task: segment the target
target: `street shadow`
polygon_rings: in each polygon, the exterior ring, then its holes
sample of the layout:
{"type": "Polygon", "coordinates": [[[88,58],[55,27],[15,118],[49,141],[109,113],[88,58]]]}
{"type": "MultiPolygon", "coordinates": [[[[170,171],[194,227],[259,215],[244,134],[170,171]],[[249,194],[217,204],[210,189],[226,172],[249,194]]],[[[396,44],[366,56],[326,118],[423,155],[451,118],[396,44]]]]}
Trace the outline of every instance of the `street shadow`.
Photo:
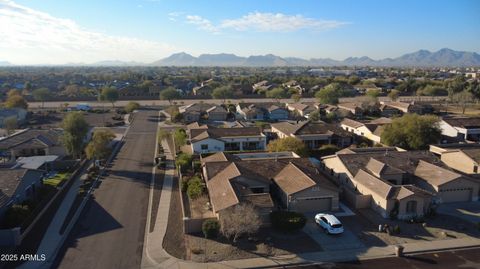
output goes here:
{"type": "Polygon", "coordinates": [[[417,256],[404,256],[405,259],[407,259],[424,263],[431,264],[437,264],[437,261],[433,260],[433,259],[417,256]]]}

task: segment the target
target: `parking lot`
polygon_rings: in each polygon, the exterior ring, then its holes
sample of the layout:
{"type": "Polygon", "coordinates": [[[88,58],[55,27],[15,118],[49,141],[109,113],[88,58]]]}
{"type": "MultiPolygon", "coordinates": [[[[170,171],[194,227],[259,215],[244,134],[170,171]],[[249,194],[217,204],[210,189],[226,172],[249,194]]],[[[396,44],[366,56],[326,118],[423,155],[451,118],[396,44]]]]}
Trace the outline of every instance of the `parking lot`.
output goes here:
{"type": "MultiPolygon", "coordinates": [[[[307,234],[321,246],[324,250],[329,251],[341,250],[361,248],[365,246],[360,240],[348,226],[344,224],[344,232],[338,235],[332,235],[328,234],[317,224],[315,222],[313,217],[308,217],[307,223],[303,229],[303,231],[307,234]]],[[[343,218],[353,218],[351,217],[339,217],[338,219],[343,223],[344,223],[343,218]]]]}

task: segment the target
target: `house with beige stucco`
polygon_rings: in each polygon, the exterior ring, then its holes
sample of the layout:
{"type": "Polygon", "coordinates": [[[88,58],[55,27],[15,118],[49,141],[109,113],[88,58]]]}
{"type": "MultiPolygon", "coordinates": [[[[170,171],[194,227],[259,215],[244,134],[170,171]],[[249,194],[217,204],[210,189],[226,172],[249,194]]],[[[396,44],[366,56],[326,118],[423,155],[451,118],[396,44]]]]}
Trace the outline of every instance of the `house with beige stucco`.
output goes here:
{"type": "Polygon", "coordinates": [[[229,154],[222,151],[206,157],[202,157],[202,175],[205,180],[213,211],[219,218],[224,210],[241,203],[250,203],[259,211],[260,215],[268,219],[268,214],[275,209],[282,208],[288,210],[302,212],[320,212],[335,211],[339,209],[339,189],[318,169],[319,167],[308,158],[301,158],[292,152],[252,153],[229,154]]]}
{"type": "Polygon", "coordinates": [[[409,218],[413,216],[422,216],[428,211],[432,203],[445,203],[454,202],[477,201],[480,183],[465,175],[455,172],[432,153],[427,151],[400,151],[389,148],[385,149],[371,149],[373,150],[363,149],[359,151],[349,151],[345,150],[333,155],[322,158],[326,170],[334,179],[343,192],[345,200],[355,208],[372,208],[384,217],[395,215],[399,218],[409,218]]]}
{"type": "Polygon", "coordinates": [[[480,174],[480,144],[476,143],[470,143],[468,144],[456,144],[434,145],[430,145],[430,151],[440,155],[441,160],[451,168],[464,173],[473,175],[480,174]]]}

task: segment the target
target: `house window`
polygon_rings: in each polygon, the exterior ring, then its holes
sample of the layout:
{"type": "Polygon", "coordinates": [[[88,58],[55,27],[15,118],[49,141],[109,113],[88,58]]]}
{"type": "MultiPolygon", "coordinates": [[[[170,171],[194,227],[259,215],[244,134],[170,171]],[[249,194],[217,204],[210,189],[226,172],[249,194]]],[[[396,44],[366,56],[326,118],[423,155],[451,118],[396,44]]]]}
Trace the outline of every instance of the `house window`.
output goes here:
{"type": "Polygon", "coordinates": [[[406,212],[409,213],[416,213],[417,207],[417,201],[408,201],[406,205],[406,212]]]}
{"type": "Polygon", "coordinates": [[[201,144],[201,150],[208,150],[208,144],[201,144]]]}

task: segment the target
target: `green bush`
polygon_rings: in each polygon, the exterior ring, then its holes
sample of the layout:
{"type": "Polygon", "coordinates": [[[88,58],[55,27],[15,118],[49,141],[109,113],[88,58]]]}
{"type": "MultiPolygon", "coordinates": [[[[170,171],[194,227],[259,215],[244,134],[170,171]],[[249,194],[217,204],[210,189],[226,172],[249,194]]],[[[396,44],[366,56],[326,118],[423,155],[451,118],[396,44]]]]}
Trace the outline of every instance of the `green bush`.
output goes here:
{"type": "Polygon", "coordinates": [[[276,211],[271,213],[270,214],[270,218],[272,225],[272,227],[278,230],[289,232],[292,232],[300,229],[304,227],[307,221],[306,217],[302,214],[297,212],[285,211],[276,211]]]}
{"type": "Polygon", "coordinates": [[[204,192],[204,187],[203,183],[201,179],[195,176],[196,177],[192,177],[188,182],[187,191],[187,195],[188,195],[190,199],[195,199],[201,196],[204,192]]]}
{"type": "Polygon", "coordinates": [[[136,102],[129,102],[125,107],[125,111],[128,113],[130,113],[140,108],[140,104],[136,102]]]}
{"type": "Polygon", "coordinates": [[[215,219],[207,219],[209,220],[205,220],[202,225],[202,231],[206,239],[207,238],[213,238],[217,237],[218,234],[220,229],[220,225],[218,221],[215,219]]]}
{"type": "Polygon", "coordinates": [[[189,154],[185,153],[181,153],[177,155],[176,162],[175,162],[177,167],[183,172],[186,171],[191,164],[192,160],[192,156],[189,154]]]}
{"type": "Polygon", "coordinates": [[[339,149],[338,147],[334,145],[328,144],[329,145],[324,145],[319,148],[318,151],[320,155],[320,156],[324,156],[331,155],[337,152],[339,149]]]}
{"type": "Polygon", "coordinates": [[[188,180],[186,179],[182,179],[181,182],[181,190],[182,192],[186,192],[188,187],[188,180]]]}

